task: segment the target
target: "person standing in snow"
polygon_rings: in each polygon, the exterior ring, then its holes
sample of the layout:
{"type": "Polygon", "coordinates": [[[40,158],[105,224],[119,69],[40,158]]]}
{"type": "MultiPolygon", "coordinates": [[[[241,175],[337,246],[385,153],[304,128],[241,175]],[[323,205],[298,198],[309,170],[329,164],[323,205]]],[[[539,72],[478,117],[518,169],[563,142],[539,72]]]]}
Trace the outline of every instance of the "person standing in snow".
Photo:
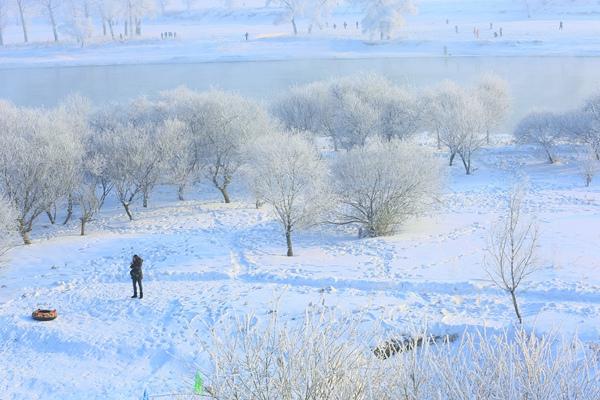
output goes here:
{"type": "Polygon", "coordinates": [[[247,31],[245,34],[245,40],[248,41],[249,35],[249,34],[247,31]]]}
{"type": "Polygon", "coordinates": [[[139,298],[142,299],[143,297],[142,281],[143,277],[142,268],[143,259],[137,255],[134,255],[130,267],[130,275],[132,280],[134,293],[132,298],[137,298],[137,289],[138,285],[140,294],[139,298]]]}
{"type": "Polygon", "coordinates": [[[562,32],[563,28],[563,21],[560,21],[559,26],[559,30],[561,30],[562,32]]]}

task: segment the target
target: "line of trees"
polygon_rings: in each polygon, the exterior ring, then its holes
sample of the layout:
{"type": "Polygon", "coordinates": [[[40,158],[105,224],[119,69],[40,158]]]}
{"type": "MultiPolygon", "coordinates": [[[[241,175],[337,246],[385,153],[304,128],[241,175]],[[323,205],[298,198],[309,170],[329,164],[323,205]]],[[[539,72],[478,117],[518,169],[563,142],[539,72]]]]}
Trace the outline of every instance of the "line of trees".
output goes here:
{"type": "Polygon", "coordinates": [[[536,146],[544,155],[551,165],[559,159],[558,151],[561,144],[574,144],[583,147],[584,151],[578,156],[582,175],[588,187],[594,176],[600,169],[600,95],[596,95],[587,99],[582,106],[577,109],[562,113],[546,111],[533,111],[521,120],[515,129],[514,134],[517,143],[536,146]]]}
{"type": "MultiPolygon", "coordinates": [[[[422,211],[433,199],[443,177],[439,163],[430,150],[394,137],[387,139],[368,135],[350,147],[348,142],[343,142],[348,151],[339,152],[333,161],[327,161],[317,149],[318,136],[311,132],[287,129],[259,104],[233,93],[220,91],[196,92],[183,87],[162,93],[154,99],[138,98],[128,103],[95,109],[83,98],[74,95],[53,109],[20,108],[4,101],[0,107],[0,194],[14,217],[15,227],[25,244],[30,244],[30,234],[37,220],[44,215],[53,224],[79,219],[81,236],[87,225],[99,211],[109,196],[118,201],[129,219],[134,220],[135,205],[148,206],[155,186],[161,184],[174,185],[179,200],[183,200],[189,187],[201,181],[211,184],[227,204],[231,201],[230,185],[236,182],[248,185],[258,204],[268,203],[286,238],[288,255],[293,255],[292,236],[297,229],[319,223],[356,224],[367,237],[391,234],[408,217],[422,211]]],[[[360,113],[352,117],[360,122],[360,113]]]]}
{"type": "Polygon", "coordinates": [[[117,36],[124,37],[140,36],[142,32],[142,21],[146,18],[155,15],[159,4],[154,0],[0,0],[0,46],[4,45],[4,29],[11,17],[17,17],[22,30],[24,43],[29,43],[28,21],[33,17],[41,17],[47,20],[54,41],[58,42],[63,35],[74,39],[83,45],[93,34],[95,23],[100,23],[103,36],[111,36],[114,40],[117,36]]]}
{"type": "Polygon", "coordinates": [[[472,161],[473,155],[491,140],[491,136],[506,117],[511,102],[506,82],[494,75],[483,75],[473,87],[463,87],[454,82],[446,81],[421,93],[394,85],[383,77],[375,75],[365,75],[313,83],[293,88],[288,93],[273,104],[272,112],[289,129],[306,130],[322,136],[329,137],[335,149],[349,150],[356,146],[362,146],[375,136],[387,141],[394,139],[407,140],[421,132],[428,131],[435,136],[439,149],[443,146],[447,149],[451,167],[458,154],[468,175],[474,171],[472,161]]]}

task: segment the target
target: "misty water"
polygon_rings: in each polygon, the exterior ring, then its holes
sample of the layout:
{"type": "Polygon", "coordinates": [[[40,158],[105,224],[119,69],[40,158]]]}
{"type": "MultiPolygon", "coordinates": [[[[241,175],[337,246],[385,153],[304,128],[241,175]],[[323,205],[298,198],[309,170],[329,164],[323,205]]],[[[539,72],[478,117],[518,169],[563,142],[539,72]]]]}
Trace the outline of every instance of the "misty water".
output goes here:
{"type": "Polygon", "coordinates": [[[232,90],[268,102],[290,86],[333,77],[349,75],[362,72],[377,72],[397,83],[420,88],[435,84],[445,79],[451,79],[461,83],[472,83],[483,73],[494,72],[509,81],[513,101],[513,107],[510,119],[512,123],[532,109],[562,110],[577,106],[587,97],[600,89],[600,58],[570,57],[458,57],[454,58],[428,58],[299,60],[289,61],[223,62],[188,64],[168,64],[27,68],[0,69],[0,97],[24,106],[52,106],[70,93],[78,93],[88,97],[98,106],[108,102],[124,101],[139,95],[151,96],[162,90],[184,85],[194,89],[218,88],[232,90]]]}

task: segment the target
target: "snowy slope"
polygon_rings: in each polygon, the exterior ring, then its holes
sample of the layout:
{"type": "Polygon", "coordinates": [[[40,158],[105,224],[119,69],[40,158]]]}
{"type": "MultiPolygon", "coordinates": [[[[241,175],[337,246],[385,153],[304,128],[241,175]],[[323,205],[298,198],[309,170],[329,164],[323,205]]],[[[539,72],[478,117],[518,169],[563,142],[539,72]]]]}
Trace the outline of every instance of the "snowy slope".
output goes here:
{"type": "Polygon", "coordinates": [[[378,41],[358,29],[354,24],[362,18],[354,8],[338,7],[322,29],[314,28],[312,34],[307,33],[310,20],[298,19],[300,35],[293,36],[290,23],[279,23],[281,10],[262,6],[263,2],[237,2],[233,9],[224,8],[221,2],[202,3],[204,7],[188,12],[179,9],[169,11],[166,16],[153,19],[143,26],[143,37],[130,41],[109,41],[98,35],[84,49],[67,40],[58,44],[51,42],[51,31],[43,20],[35,19],[29,33],[34,43],[30,45],[20,45],[22,35],[19,25],[8,25],[5,35],[8,46],[0,49],[0,67],[59,65],[99,65],[145,63],[163,63],[243,60],[428,56],[443,56],[445,47],[450,56],[493,55],[555,55],[596,56],[600,54],[600,5],[592,1],[556,2],[548,4],[544,2],[508,0],[422,0],[418,14],[407,16],[407,25],[394,40],[378,41]],[[160,40],[160,32],[177,32],[177,40],[160,40]],[[494,37],[500,28],[504,31],[502,37],[494,37]],[[478,39],[472,32],[477,28],[481,32],[478,39]],[[560,20],[564,22],[564,30],[558,30],[560,20]],[[244,40],[245,32],[249,33],[249,41],[244,40]],[[347,29],[343,29],[343,22],[349,23],[347,29]],[[526,3],[530,3],[529,18],[526,3]]]}
{"type": "MultiPolygon", "coordinates": [[[[296,258],[284,257],[284,237],[266,209],[256,210],[250,201],[224,205],[208,187],[194,192],[195,199],[176,203],[174,188],[162,187],[148,210],[137,210],[137,219],[129,224],[117,205],[109,206],[90,227],[90,236],[78,237],[76,226],[38,228],[34,245],[12,249],[0,271],[0,399],[82,399],[139,399],[145,387],[152,394],[189,390],[196,368],[209,373],[200,344],[211,326],[237,314],[251,312],[265,320],[276,306],[285,320],[300,317],[308,305],[319,303],[373,320],[383,319],[387,327],[401,331],[408,326],[428,324],[440,332],[457,333],[468,327],[505,327],[515,321],[509,297],[492,286],[481,268],[488,229],[495,219],[510,183],[528,178],[530,190],[527,211],[538,216],[542,240],[537,264],[542,268],[523,288],[520,298],[526,324],[542,331],[577,332],[588,342],[600,342],[600,262],[598,255],[600,212],[600,183],[584,188],[576,166],[565,158],[560,165],[548,165],[529,148],[504,147],[484,149],[475,162],[479,168],[473,177],[464,176],[460,166],[453,168],[440,203],[433,211],[407,225],[397,236],[358,241],[354,231],[322,226],[296,236],[296,258]],[[144,300],[132,299],[127,263],[134,252],[141,255],[145,260],[144,300]],[[57,307],[60,317],[52,323],[37,323],[28,316],[37,307],[57,307]]],[[[243,190],[238,187],[237,198],[243,198],[243,190]]]]}

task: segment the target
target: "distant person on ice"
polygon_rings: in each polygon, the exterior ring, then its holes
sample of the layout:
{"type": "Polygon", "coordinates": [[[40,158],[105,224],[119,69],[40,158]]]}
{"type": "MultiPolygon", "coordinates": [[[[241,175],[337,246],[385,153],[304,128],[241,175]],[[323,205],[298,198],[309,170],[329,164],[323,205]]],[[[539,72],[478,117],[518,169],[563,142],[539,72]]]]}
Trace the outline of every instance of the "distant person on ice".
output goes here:
{"type": "Polygon", "coordinates": [[[130,275],[132,280],[133,286],[133,290],[134,292],[132,298],[137,298],[137,289],[138,285],[140,294],[139,298],[142,299],[143,297],[142,281],[143,277],[142,268],[143,259],[138,256],[139,255],[134,255],[130,267],[130,275]]]}

